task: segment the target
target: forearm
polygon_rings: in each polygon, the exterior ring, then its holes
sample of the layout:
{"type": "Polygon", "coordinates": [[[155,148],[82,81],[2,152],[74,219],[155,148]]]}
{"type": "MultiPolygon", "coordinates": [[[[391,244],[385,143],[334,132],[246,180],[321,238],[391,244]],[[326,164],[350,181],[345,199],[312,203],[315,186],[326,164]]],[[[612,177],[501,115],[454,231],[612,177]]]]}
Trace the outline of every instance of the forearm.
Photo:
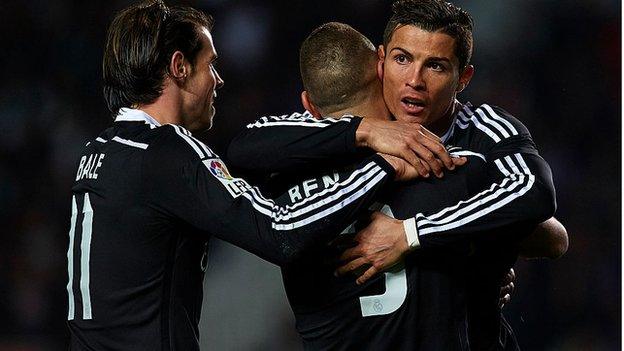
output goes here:
{"type": "Polygon", "coordinates": [[[357,117],[344,117],[338,120],[332,119],[317,120],[307,115],[294,114],[289,116],[275,117],[264,117],[251,124],[233,139],[228,148],[226,158],[229,164],[247,173],[263,175],[295,169],[328,169],[334,166],[347,164],[351,162],[357,151],[356,142],[356,134],[361,118],[357,117]]]}
{"type": "Polygon", "coordinates": [[[513,157],[506,157],[494,160],[500,176],[494,176],[492,185],[470,198],[431,214],[424,214],[420,213],[415,216],[414,224],[421,247],[433,247],[442,246],[485,233],[492,235],[507,235],[497,229],[508,228],[516,224],[538,223],[552,216],[556,207],[554,187],[552,183],[552,177],[548,166],[538,155],[528,155],[514,154],[513,157]]]}

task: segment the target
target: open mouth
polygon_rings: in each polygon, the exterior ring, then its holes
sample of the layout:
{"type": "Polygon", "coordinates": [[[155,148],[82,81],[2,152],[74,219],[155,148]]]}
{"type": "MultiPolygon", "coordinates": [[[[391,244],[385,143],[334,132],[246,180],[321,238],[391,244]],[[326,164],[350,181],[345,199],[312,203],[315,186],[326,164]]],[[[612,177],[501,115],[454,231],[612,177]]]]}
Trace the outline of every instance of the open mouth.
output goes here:
{"type": "Polygon", "coordinates": [[[401,99],[402,104],[408,113],[418,114],[419,113],[423,111],[425,107],[425,103],[421,100],[408,97],[404,97],[406,98],[401,99]]]}

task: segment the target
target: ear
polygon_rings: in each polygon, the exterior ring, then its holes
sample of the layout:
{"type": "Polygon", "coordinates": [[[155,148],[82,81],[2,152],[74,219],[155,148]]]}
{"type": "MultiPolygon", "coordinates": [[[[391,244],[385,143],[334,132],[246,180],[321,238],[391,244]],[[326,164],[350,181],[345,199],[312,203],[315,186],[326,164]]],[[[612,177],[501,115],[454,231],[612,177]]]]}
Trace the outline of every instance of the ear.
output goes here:
{"type": "Polygon", "coordinates": [[[187,61],[183,53],[179,51],[175,51],[171,57],[169,68],[169,75],[173,78],[178,81],[182,81],[186,78],[189,73],[190,67],[187,67],[187,61]]]}
{"type": "Polygon", "coordinates": [[[458,93],[464,90],[468,85],[470,81],[474,74],[474,66],[472,65],[468,65],[463,71],[460,75],[458,85],[456,92],[458,93]]]}
{"type": "Polygon", "coordinates": [[[311,113],[314,118],[318,119],[322,119],[322,116],[320,112],[312,102],[310,99],[309,94],[304,90],[301,94],[301,101],[304,108],[311,113]]]}
{"type": "Polygon", "coordinates": [[[377,52],[378,56],[377,71],[378,78],[383,82],[384,65],[385,53],[383,45],[379,45],[377,52]]]}

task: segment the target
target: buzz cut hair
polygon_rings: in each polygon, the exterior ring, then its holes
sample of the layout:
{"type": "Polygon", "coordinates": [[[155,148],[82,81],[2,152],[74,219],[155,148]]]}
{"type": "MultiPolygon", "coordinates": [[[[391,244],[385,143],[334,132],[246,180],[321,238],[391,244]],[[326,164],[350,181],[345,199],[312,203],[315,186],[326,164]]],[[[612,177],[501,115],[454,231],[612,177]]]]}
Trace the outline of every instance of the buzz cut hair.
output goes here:
{"type": "Polygon", "coordinates": [[[377,56],[375,47],[368,38],[347,24],[336,22],[331,22],[322,25],[312,31],[302,44],[300,51],[300,70],[304,88],[307,92],[312,102],[325,113],[329,113],[341,110],[360,102],[361,95],[357,92],[365,91],[372,82],[377,79],[375,67],[377,56]]]}
{"type": "Polygon", "coordinates": [[[450,36],[455,39],[455,45],[454,52],[459,62],[460,71],[469,65],[473,49],[473,20],[470,14],[454,4],[441,0],[396,0],[392,6],[392,15],[386,26],[383,37],[383,45],[385,49],[390,42],[392,36],[397,29],[406,25],[412,25],[430,32],[441,32],[450,36]]]}

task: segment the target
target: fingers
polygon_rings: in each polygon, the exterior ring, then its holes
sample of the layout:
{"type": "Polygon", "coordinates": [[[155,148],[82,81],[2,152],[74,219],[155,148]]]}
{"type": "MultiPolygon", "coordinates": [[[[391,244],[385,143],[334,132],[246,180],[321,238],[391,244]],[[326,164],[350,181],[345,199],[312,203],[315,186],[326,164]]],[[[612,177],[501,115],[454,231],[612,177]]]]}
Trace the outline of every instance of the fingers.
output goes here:
{"type": "Polygon", "coordinates": [[[353,260],[335,270],[334,274],[337,276],[346,274],[353,271],[357,269],[363,265],[368,264],[367,260],[363,257],[360,257],[353,260]]]}
{"type": "Polygon", "coordinates": [[[442,143],[438,141],[427,138],[426,140],[423,140],[423,143],[426,144],[429,149],[436,157],[436,158],[440,160],[447,169],[452,170],[455,168],[455,164],[452,159],[448,152],[442,143]]]}
{"type": "Polygon", "coordinates": [[[424,126],[420,125],[420,130],[423,134],[429,138],[434,140],[440,143],[442,142],[441,137],[440,139],[437,135],[430,131],[426,128],[424,126]]]}
{"type": "Polygon", "coordinates": [[[500,295],[503,296],[508,294],[512,294],[515,288],[515,286],[513,282],[509,282],[508,284],[501,287],[500,291],[500,295]]]}
{"type": "Polygon", "coordinates": [[[341,255],[340,258],[341,261],[349,261],[353,260],[357,257],[361,256],[361,251],[359,247],[360,246],[356,246],[345,250],[341,255]]]}
{"type": "Polygon", "coordinates": [[[374,276],[379,272],[377,268],[374,266],[372,266],[362,274],[356,281],[357,284],[360,285],[364,283],[374,276]]]}
{"type": "Polygon", "coordinates": [[[431,172],[431,168],[416,155],[410,148],[406,146],[406,147],[403,151],[399,157],[407,161],[410,165],[414,167],[418,174],[422,177],[429,177],[429,173],[431,172]]]}
{"type": "Polygon", "coordinates": [[[467,163],[467,158],[465,157],[451,157],[453,163],[457,166],[461,166],[467,163]]]}
{"type": "Polygon", "coordinates": [[[505,285],[511,283],[516,280],[515,272],[512,267],[505,275],[503,279],[502,284],[505,285]]]}
{"type": "Polygon", "coordinates": [[[439,138],[435,139],[428,137],[423,137],[420,141],[434,156],[442,162],[444,167],[452,171],[456,167],[451,157],[448,152],[444,146],[439,140],[439,138]]]}
{"type": "Polygon", "coordinates": [[[427,164],[431,170],[437,177],[441,177],[444,175],[442,170],[443,166],[436,157],[436,155],[427,147],[426,143],[419,143],[415,142],[410,144],[410,148],[417,154],[421,161],[427,164]]]}
{"type": "Polygon", "coordinates": [[[501,308],[501,310],[504,306],[505,305],[509,303],[511,299],[511,295],[509,294],[507,294],[499,300],[499,308],[501,308]]]}

